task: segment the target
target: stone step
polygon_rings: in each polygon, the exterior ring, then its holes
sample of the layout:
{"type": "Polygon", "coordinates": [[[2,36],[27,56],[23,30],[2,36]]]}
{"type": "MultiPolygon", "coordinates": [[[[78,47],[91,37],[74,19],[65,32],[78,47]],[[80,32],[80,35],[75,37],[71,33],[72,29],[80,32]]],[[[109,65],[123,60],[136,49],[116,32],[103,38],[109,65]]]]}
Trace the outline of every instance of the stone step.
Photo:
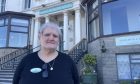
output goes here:
{"type": "Polygon", "coordinates": [[[12,82],[0,82],[0,84],[12,84],[12,82]]]}
{"type": "Polygon", "coordinates": [[[0,82],[12,82],[13,79],[9,78],[11,79],[1,78],[0,77],[0,82]]]}
{"type": "Polygon", "coordinates": [[[2,71],[6,71],[9,72],[7,71],[11,72],[15,69],[2,69],[4,70],[0,70],[0,72],[2,71]]]}
{"type": "Polygon", "coordinates": [[[14,73],[0,73],[0,75],[14,75],[14,73]]]}
{"type": "Polygon", "coordinates": [[[1,78],[12,79],[13,77],[13,75],[0,75],[0,80],[1,78]]]}
{"type": "Polygon", "coordinates": [[[5,74],[13,74],[15,72],[0,72],[0,75],[5,74]]]}

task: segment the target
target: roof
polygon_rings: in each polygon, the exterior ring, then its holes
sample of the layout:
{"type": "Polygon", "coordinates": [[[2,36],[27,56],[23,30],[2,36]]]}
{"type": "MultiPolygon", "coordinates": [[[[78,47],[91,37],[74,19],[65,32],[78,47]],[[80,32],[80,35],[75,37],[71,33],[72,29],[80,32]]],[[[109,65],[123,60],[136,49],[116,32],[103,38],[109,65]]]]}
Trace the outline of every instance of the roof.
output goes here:
{"type": "Polygon", "coordinates": [[[0,16],[11,15],[23,16],[30,17],[35,17],[35,15],[31,14],[24,13],[20,12],[6,11],[1,13],[0,12],[0,16]]]}

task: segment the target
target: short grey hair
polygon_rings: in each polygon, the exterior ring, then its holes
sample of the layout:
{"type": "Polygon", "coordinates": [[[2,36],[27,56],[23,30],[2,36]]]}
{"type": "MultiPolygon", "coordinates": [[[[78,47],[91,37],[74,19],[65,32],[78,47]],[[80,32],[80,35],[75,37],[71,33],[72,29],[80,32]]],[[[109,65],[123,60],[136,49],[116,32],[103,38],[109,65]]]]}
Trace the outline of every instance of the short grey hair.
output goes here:
{"type": "Polygon", "coordinates": [[[52,22],[48,22],[44,24],[43,24],[39,30],[38,34],[39,33],[43,33],[44,30],[48,28],[52,28],[58,31],[60,42],[62,38],[62,34],[58,25],[52,22]]]}

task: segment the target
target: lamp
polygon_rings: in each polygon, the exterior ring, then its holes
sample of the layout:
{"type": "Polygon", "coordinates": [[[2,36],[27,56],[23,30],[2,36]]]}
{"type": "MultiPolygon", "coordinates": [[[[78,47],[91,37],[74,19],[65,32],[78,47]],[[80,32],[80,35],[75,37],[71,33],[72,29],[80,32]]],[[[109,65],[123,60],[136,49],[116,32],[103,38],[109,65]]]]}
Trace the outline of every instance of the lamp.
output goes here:
{"type": "Polygon", "coordinates": [[[101,43],[100,41],[101,48],[101,52],[104,53],[108,50],[106,49],[104,39],[101,43]]]}

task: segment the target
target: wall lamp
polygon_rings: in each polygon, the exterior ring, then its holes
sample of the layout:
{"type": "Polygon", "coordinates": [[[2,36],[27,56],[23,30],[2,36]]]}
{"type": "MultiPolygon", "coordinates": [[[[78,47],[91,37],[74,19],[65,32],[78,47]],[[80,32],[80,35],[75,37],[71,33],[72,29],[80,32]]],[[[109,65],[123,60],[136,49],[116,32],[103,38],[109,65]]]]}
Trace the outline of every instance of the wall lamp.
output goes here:
{"type": "Polygon", "coordinates": [[[107,50],[105,46],[105,44],[104,40],[102,41],[100,41],[101,51],[103,53],[105,53],[107,50]]]}

